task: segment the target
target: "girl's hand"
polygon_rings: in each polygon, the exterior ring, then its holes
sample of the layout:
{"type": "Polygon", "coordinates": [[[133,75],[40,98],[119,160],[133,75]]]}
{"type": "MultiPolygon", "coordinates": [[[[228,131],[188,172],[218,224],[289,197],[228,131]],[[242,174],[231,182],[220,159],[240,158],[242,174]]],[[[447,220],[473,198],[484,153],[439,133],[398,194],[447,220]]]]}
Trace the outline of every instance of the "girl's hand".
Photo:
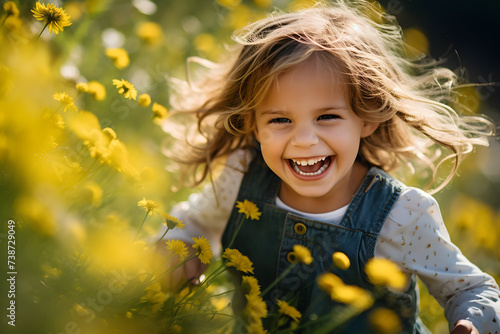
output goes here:
{"type": "Polygon", "coordinates": [[[476,327],[470,321],[466,320],[459,320],[455,325],[454,329],[452,330],[450,334],[479,334],[479,333],[476,327]]]}
{"type": "MultiPolygon", "coordinates": [[[[207,265],[202,263],[197,257],[195,257],[170,273],[162,277],[161,283],[164,289],[168,291],[176,291],[184,285],[188,281],[192,284],[196,285],[199,284],[199,276],[207,269],[207,265]]],[[[159,243],[156,247],[156,267],[159,273],[163,273],[169,271],[169,269],[174,267],[181,261],[178,256],[171,253],[171,251],[167,250],[163,243],[159,243]]],[[[192,246],[192,244],[186,244],[189,253],[186,258],[191,257],[196,251],[192,246]]]]}

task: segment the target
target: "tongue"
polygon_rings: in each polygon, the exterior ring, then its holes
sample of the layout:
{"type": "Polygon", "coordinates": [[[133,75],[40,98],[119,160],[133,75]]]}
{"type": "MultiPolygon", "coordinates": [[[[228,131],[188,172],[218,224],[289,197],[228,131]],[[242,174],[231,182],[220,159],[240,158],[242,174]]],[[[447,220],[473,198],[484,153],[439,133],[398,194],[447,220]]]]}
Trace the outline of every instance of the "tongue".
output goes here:
{"type": "MultiPolygon", "coordinates": [[[[300,165],[296,165],[299,170],[305,173],[312,173],[316,172],[321,168],[324,163],[324,161],[320,161],[312,165],[308,165],[304,166],[300,165]]],[[[291,162],[294,164],[295,164],[293,161],[291,162]]]]}

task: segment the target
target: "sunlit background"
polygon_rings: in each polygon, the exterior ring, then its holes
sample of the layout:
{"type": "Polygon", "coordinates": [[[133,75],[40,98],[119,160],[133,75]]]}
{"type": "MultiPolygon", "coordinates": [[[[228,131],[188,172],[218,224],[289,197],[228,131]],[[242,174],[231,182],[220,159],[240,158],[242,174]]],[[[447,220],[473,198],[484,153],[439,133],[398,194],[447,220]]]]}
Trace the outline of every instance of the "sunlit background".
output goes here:
{"type": "MultiPolygon", "coordinates": [[[[181,187],[175,164],[161,153],[179,138],[179,129],[162,125],[170,105],[171,78],[185,79],[187,56],[198,56],[217,61],[231,41],[232,31],[266,15],[274,7],[289,11],[311,5],[314,1],[262,0],[234,0],[132,1],[88,0],[52,2],[66,11],[72,24],[56,34],[46,30],[37,38],[45,25],[33,17],[34,1],[14,1],[20,14],[9,13],[0,8],[0,200],[1,235],[0,332],[33,333],[132,333],[178,331],[178,322],[171,321],[168,301],[177,302],[186,295],[165,296],[156,285],[147,284],[152,274],[152,259],[146,248],[164,220],[159,214],[150,215],[137,203],[144,199],[158,202],[158,212],[168,212],[173,204],[186,198],[193,189],[181,187]],[[137,99],[127,98],[113,83],[114,79],[128,81],[137,91],[137,99]],[[14,299],[16,307],[15,328],[8,324],[9,304],[14,299]],[[4,278],[15,272],[15,296],[7,297],[11,284],[4,278]],[[15,250],[8,247],[9,235],[15,236],[15,250]]],[[[386,0],[379,3],[401,23],[408,45],[435,58],[470,81],[483,85],[463,89],[461,99],[473,112],[486,114],[499,123],[500,86],[493,84],[500,76],[497,44],[499,3],[493,1],[455,2],[386,0]]],[[[462,166],[458,177],[436,196],[453,240],[471,261],[500,280],[500,142],[493,138],[489,149],[479,148],[462,166]]],[[[447,324],[440,306],[422,289],[422,317],[433,333],[448,333],[447,324]]],[[[205,302],[220,315],[219,324],[224,324],[222,313],[228,312],[229,297],[222,294],[205,302]]],[[[227,278],[221,277],[209,293],[228,290],[227,278]]]]}

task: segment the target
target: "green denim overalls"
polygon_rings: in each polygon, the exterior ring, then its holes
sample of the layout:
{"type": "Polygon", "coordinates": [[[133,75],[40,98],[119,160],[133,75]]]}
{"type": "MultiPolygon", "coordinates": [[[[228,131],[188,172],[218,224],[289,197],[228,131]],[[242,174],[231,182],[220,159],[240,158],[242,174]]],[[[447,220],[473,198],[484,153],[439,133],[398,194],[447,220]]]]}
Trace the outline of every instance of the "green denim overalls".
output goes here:
{"type": "MultiPolygon", "coordinates": [[[[275,205],[275,199],[278,194],[281,180],[269,169],[263,160],[261,155],[258,151],[241,183],[237,201],[249,200],[256,204],[262,213],[260,220],[245,220],[242,225],[231,246],[247,256],[254,263],[254,275],[259,282],[262,291],[290,266],[290,254],[294,245],[298,244],[306,247],[310,250],[314,260],[310,265],[298,264],[268,293],[263,297],[270,313],[276,310],[276,299],[287,301],[302,313],[301,324],[321,317],[339,305],[331,300],[317,285],[317,278],[322,273],[331,272],[338,276],[347,284],[368,288],[373,287],[367,280],[364,270],[366,262],[373,257],[378,236],[381,229],[393,206],[400,196],[404,185],[381,170],[373,167],[369,170],[363,182],[350,204],[339,226],[310,220],[282,209],[275,205]],[[350,258],[351,265],[346,271],[334,268],[332,257],[333,252],[343,252],[350,258]]],[[[418,293],[415,275],[412,275],[410,286],[405,293],[390,293],[384,298],[376,301],[374,307],[379,306],[390,308],[398,314],[403,325],[403,333],[427,333],[418,316],[418,293]]],[[[331,331],[335,333],[373,333],[367,318],[369,310],[357,316],[340,330],[331,331]]],[[[222,238],[224,250],[229,244],[241,220],[241,215],[236,207],[232,212],[222,238]]],[[[317,326],[300,326],[298,333],[319,333],[322,323],[318,321],[317,326]]],[[[244,295],[234,294],[233,307],[238,314],[244,304],[244,295]]],[[[241,278],[237,272],[231,270],[237,282],[241,278]]],[[[273,320],[264,321],[265,325],[273,320]]]]}

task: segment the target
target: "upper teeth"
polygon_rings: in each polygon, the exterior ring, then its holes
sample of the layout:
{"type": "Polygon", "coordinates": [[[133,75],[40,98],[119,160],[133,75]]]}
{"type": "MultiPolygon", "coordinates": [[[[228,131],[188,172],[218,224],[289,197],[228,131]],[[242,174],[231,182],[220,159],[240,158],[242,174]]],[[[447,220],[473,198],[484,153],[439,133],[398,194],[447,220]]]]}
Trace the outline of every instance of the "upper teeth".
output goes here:
{"type": "Polygon", "coordinates": [[[313,165],[320,161],[324,161],[327,157],[325,155],[325,157],[313,159],[305,160],[298,160],[292,159],[292,160],[295,164],[304,166],[309,165],[313,165]]]}

